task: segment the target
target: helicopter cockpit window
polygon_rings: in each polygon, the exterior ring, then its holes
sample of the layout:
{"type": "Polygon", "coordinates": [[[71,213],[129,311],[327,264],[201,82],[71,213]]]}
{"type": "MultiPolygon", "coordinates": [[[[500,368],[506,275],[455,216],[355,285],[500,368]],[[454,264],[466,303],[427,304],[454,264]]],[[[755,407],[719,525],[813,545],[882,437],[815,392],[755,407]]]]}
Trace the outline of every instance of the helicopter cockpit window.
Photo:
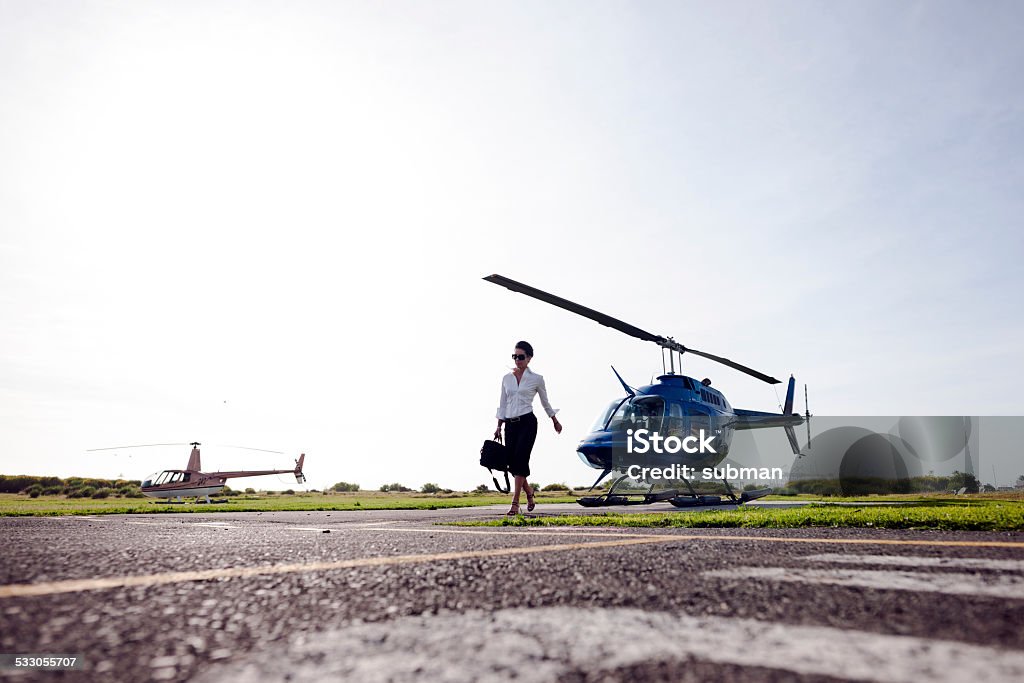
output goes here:
{"type": "Polygon", "coordinates": [[[653,432],[658,432],[662,431],[662,419],[665,414],[665,403],[663,399],[659,397],[649,397],[636,400],[633,403],[633,407],[634,429],[647,429],[653,432]]]}
{"type": "Polygon", "coordinates": [[[665,401],[660,397],[642,397],[623,403],[616,411],[608,426],[608,430],[625,429],[646,429],[653,432],[662,430],[662,419],[665,414],[665,401]]]}
{"type": "Polygon", "coordinates": [[[154,473],[146,477],[143,481],[141,485],[144,488],[149,487],[154,485],[154,481],[158,478],[159,473],[154,473]]]}

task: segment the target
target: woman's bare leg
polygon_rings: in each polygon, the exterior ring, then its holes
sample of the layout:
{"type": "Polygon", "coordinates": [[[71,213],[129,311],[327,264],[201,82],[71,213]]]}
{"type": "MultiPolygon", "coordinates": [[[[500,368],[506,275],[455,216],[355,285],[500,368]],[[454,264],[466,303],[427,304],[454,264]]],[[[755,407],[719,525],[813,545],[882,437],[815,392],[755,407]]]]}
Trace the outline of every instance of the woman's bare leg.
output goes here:
{"type": "Polygon", "coordinates": [[[520,493],[522,489],[526,486],[526,477],[517,475],[514,477],[515,483],[514,492],[513,496],[512,503],[518,505],[520,500],[520,493]]]}

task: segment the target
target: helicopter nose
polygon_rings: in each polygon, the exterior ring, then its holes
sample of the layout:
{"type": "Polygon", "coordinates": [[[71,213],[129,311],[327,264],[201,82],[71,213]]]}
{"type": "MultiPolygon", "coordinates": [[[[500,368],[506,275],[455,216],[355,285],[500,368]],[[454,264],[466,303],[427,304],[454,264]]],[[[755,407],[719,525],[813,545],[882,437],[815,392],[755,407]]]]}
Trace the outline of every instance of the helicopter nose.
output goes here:
{"type": "Polygon", "coordinates": [[[607,434],[595,433],[581,440],[577,448],[577,453],[583,463],[594,469],[605,469],[612,466],[612,442],[607,434]]]}

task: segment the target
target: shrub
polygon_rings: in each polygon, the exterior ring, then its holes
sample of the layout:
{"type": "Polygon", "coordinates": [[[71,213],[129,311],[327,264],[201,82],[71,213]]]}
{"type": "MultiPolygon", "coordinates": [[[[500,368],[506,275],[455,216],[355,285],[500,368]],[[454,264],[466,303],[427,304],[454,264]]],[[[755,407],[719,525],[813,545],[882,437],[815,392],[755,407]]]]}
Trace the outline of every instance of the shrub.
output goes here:
{"type": "Polygon", "coordinates": [[[358,484],[341,481],[335,484],[331,487],[333,491],[340,492],[357,492],[360,490],[360,486],[358,484]]]}
{"type": "Polygon", "coordinates": [[[90,497],[94,494],[96,489],[90,486],[82,486],[73,489],[67,494],[69,498],[81,498],[90,497]]]}
{"type": "Polygon", "coordinates": [[[441,488],[437,484],[431,483],[425,483],[421,488],[421,493],[433,494],[441,492],[441,488]]]}
{"type": "Polygon", "coordinates": [[[413,490],[399,483],[393,483],[391,484],[386,484],[380,487],[380,491],[385,492],[408,492],[413,490]]]}
{"type": "Polygon", "coordinates": [[[91,496],[94,499],[103,499],[109,497],[112,492],[112,489],[106,487],[102,487],[94,491],[91,496]]]}
{"type": "Polygon", "coordinates": [[[43,489],[39,484],[34,484],[26,489],[25,492],[32,498],[37,498],[41,493],[43,489]]]}
{"type": "Polygon", "coordinates": [[[481,484],[476,487],[473,491],[473,493],[482,494],[487,493],[490,491],[489,487],[485,484],[481,484]]]}
{"type": "Polygon", "coordinates": [[[45,495],[59,495],[63,493],[63,486],[50,486],[43,489],[42,494],[45,495]]]}
{"type": "Polygon", "coordinates": [[[56,477],[48,477],[24,475],[16,475],[12,476],[4,475],[0,475],[0,492],[5,493],[17,493],[24,492],[33,485],[40,485],[41,487],[61,485],[61,480],[56,477]]]}
{"type": "Polygon", "coordinates": [[[294,495],[295,491],[292,489],[288,489],[284,491],[283,491],[281,495],[294,495]]]}
{"type": "Polygon", "coordinates": [[[569,487],[563,483],[553,483],[546,486],[541,489],[543,491],[570,491],[569,487]]]}
{"type": "Polygon", "coordinates": [[[256,493],[255,489],[250,487],[251,488],[246,488],[244,492],[247,494],[254,494],[256,493]]]}

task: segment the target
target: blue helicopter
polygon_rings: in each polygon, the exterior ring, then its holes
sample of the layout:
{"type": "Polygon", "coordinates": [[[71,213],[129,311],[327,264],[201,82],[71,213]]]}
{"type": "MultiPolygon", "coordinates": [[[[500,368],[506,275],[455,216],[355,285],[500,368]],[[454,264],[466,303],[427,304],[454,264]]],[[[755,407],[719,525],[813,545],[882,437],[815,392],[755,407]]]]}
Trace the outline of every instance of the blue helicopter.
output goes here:
{"type": "Polygon", "coordinates": [[[585,317],[639,339],[656,343],[662,350],[663,373],[654,384],[633,388],[611,367],[627,395],[611,401],[598,417],[587,436],[578,443],[577,454],[586,466],[602,471],[591,490],[613,471],[619,475],[605,494],[579,498],[576,502],[587,507],[645,504],[666,501],[677,507],[690,507],[741,504],[770,494],[773,489],[765,488],[736,494],[725,476],[721,477],[726,495],[699,495],[689,481],[698,473],[717,473],[716,466],[728,457],[733,434],[740,430],[780,427],[784,429],[794,454],[801,454],[794,428],[810,418],[809,411],[803,416],[793,410],[795,380],[791,375],[782,414],[733,408],[721,391],[712,387],[709,379],[699,380],[676,373],[676,360],[689,353],[715,361],[771,384],[780,384],[780,380],[725,358],[683,346],[672,338],[653,334],[602,313],[494,273],[483,279],[585,317]],[[645,494],[616,494],[615,489],[625,480],[638,480],[651,484],[645,494]],[[687,489],[684,494],[675,488],[654,492],[658,482],[681,483],[687,489]]]}

